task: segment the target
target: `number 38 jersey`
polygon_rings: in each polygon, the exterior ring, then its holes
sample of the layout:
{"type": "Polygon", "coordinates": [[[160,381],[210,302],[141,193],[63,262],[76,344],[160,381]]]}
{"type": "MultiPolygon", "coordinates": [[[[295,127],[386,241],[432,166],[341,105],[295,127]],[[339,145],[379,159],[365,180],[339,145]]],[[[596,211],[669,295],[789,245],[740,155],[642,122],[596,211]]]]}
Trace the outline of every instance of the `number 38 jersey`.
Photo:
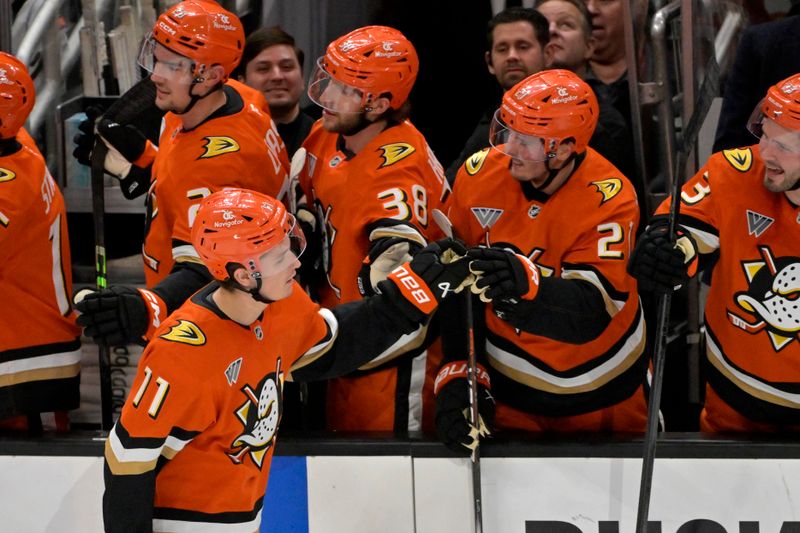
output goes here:
{"type": "MultiPolygon", "coordinates": [[[[421,133],[408,121],[387,127],[356,154],[348,151],[339,135],[326,131],[318,120],[304,143],[307,153],[306,165],[300,176],[300,186],[322,221],[323,233],[323,260],[328,282],[326,286],[318,287],[321,304],[326,307],[361,299],[358,287],[358,273],[373,241],[386,237],[399,237],[424,245],[443,236],[431,217],[431,211],[442,206],[450,191],[442,168],[421,133]]],[[[417,413],[432,411],[432,388],[434,369],[424,353],[415,365],[408,364],[398,368],[374,368],[366,375],[336,379],[328,384],[328,427],[333,430],[392,431],[396,427],[419,429],[417,413]],[[426,399],[426,410],[421,406],[421,397],[426,399]],[[431,375],[425,378],[426,362],[431,375]]]]}
{"type": "MultiPolygon", "coordinates": [[[[598,336],[590,340],[578,340],[578,331],[548,322],[548,316],[535,317],[539,334],[519,330],[498,315],[491,304],[486,307],[486,351],[495,397],[506,404],[528,413],[550,416],[568,416],[591,412],[630,397],[643,383],[647,365],[644,354],[645,326],[634,279],[627,274],[626,266],[640,216],[633,186],[616,168],[590,148],[568,180],[553,194],[548,196],[515,180],[509,171],[509,157],[488,148],[471,156],[460,169],[455,182],[449,213],[455,232],[470,246],[482,245],[509,249],[528,258],[540,268],[543,286],[549,277],[588,282],[602,294],[610,321],[598,336]]],[[[640,401],[642,428],[646,406],[640,401]]],[[[582,321],[597,320],[592,315],[582,321]]]]}
{"type": "MultiPolygon", "coordinates": [[[[751,421],[764,424],[800,425],[800,398],[797,393],[800,380],[800,252],[800,207],[791,203],[785,194],[770,192],[763,184],[765,168],[757,146],[728,150],[713,154],[705,165],[681,189],[680,224],[690,231],[701,255],[719,250],[719,258],[714,265],[711,284],[705,309],[707,372],[709,391],[705,404],[702,423],[712,425],[706,429],[727,430],[747,430],[747,423],[728,414],[731,408],[751,421]]],[[[666,216],[670,205],[666,200],[657,210],[657,216],[666,216]]]]}
{"type": "Polygon", "coordinates": [[[44,412],[77,408],[79,401],[80,357],[79,331],[70,299],[72,288],[70,253],[65,206],[63,198],[34,142],[24,130],[20,130],[16,140],[22,145],[15,152],[0,156],[0,302],[4,302],[0,309],[0,419],[30,412],[44,412]]]}
{"type": "Polygon", "coordinates": [[[168,112],[164,118],[164,128],[160,136],[158,152],[152,170],[153,181],[148,197],[147,227],[143,253],[147,286],[152,288],[169,274],[175,262],[184,261],[199,262],[199,257],[191,244],[190,229],[201,200],[212,193],[226,187],[238,187],[254,190],[281,199],[289,165],[286,149],[269,114],[262,94],[230,79],[224,88],[227,103],[194,129],[185,132],[181,127],[180,116],[168,112]]]}

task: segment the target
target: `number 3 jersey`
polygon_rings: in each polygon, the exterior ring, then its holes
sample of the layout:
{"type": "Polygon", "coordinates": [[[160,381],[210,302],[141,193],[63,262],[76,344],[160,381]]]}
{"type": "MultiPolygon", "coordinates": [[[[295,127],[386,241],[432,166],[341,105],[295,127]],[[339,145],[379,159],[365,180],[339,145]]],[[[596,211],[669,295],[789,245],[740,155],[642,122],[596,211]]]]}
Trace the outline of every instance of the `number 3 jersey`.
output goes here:
{"type": "MultiPolygon", "coordinates": [[[[785,194],[770,192],[763,184],[765,168],[757,146],[714,153],[704,167],[681,189],[680,224],[690,231],[701,254],[719,251],[719,258],[714,265],[705,311],[707,382],[715,394],[709,394],[705,404],[704,418],[720,429],[738,430],[742,427],[726,427],[726,404],[752,421],[769,424],[800,424],[800,336],[800,207],[791,203],[785,194]]],[[[657,211],[657,216],[666,216],[670,205],[666,200],[657,211]]]]}
{"type": "Polygon", "coordinates": [[[170,273],[175,262],[182,261],[199,262],[199,257],[191,244],[190,229],[201,200],[212,193],[226,187],[238,187],[254,190],[281,199],[288,172],[288,155],[272,121],[262,94],[230,79],[224,88],[227,103],[195,128],[187,131],[182,129],[180,116],[168,112],[164,118],[164,128],[160,136],[158,153],[152,168],[153,181],[148,195],[147,224],[143,255],[147,287],[153,287],[170,273]]]}
{"type": "Polygon", "coordinates": [[[3,304],[0,308],[0,419],[25,413],[73,409],[78,407],[80,371],[80,333],[70,301],[72,286],[70,252],[64,200],[33,141],[23,129],[16,139],[21,145],[18,150],[0,156],[0,300],[3,304]]]}
{"type": "MultiPolygon", "coordinates": [[[[432,209],[440,208],[450,191],[442,168],[421,133],[408,120],[388,127],[374,138],[357,154],[348,151],[340,135],[326,131],[318,120],[304,143],[307,153],[306,164],[300,178],[301,187],[323,223],[322,258],[327,276],[327,285],[319,288],[320,303],[326,307],[361,299],[358,287],[358,275],[364,258],[368,255],[371,242],[386,237],[400,237],[424,246],[429,241],[443,236],[430,215],[432,209]]],[[[432,422],[432,386],[435,369],[426,353],[420,350],[420,356],[413,363],[409,360],[394,368],[377,368],[381,362],[375,362],[365,375],[334,380],[328,384],[328,429],[358,431],[420,430],[422,412],[430,412],[432,422]],[[422,398],[428,400],[423,411],[422,398]]],[[[417,346],[423,343],[425,331],[420,329],[417,346]]]]}
{"type": "MultiPolygon", "coordinates": [[[[588,283],[602,295],[605,310],[577,312],[562,323],[554,318],[543,304],[539,315],[525,318],[535,324],[535,333],[518,329],[506,320],[496,304],[487,304],[485,314],[486,330],[485,351],[495,397],[505,404],[527,413],[549,416],[571,416],[598,410],[631,397],[643,384],[647,367],[644,351],[645,326],[634,279],[626,273],[626,266],[638,223],[639,213],[633,186],[619,171],[589,147],[584,156],[578,156],[576,170],[554,194],[548,196],[514,179],[509,172],[509,158],[496,150],[485,149],[468,158],[457,176],[448,213],[455,231],[470,246],[489,246],[509,249],[528,258],[538,266],[541,276],[539,299],[549,278],[588,283]],[[598,321],[598,312],[608,324],[599,333],[588,339],[581,330],[598,321]]],[[[554,314],[560,306],[581,309],[580,303],[562,300],[548,303],[554,314]]],[[[642,396],[638,405],[642,430],[647,407],[642,396]]]]}

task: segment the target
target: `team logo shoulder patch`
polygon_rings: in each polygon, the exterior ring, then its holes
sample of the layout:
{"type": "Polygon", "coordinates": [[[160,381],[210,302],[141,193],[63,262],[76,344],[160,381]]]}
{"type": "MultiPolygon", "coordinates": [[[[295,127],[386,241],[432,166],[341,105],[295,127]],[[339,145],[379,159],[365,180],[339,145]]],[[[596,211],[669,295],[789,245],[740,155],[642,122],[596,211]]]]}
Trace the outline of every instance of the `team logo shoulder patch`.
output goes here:
{"type": "Polygon", "coordinates": [[[488,147],[473,154],[466,160],[464,165],[466,172],[470,175],[474,175],[478,173],[481,169],[490,150],[488,147]]]}
{"type": "Polygon", "coordinates": [[[618,194],[623,188],[622,180],[618,178],[608,178],[608,179],[590,182],[590,185],[594,185],[602,196],[602,199],[600,205],[610,200],[618,194]]]}
{"type": "Polygon", "coordinates": [[[504,210],[495,208],[483,207],[472,207],[471,210],[473,214],[478,221],[482,228],[488,230],[494,225],[502,214],[504,210]]]}
{"type": "Polygon", "coordinates": [[[15,179],[16,175],[13,171],[4,168],[0,168],[0,183],[7,182],[12,180],[15,179]]]}
{"type": "Polygon", "coordinates": [[[209,136],[204,138],[206,142],[204,146],[205,152],[197,159],[204,158],[210,158],[229,153],[240,151],[240,147],[237,141],[231,137],[225,136],[209,136]]]}
{"type": "Polygon", "coordinates": [[[380,168],[392,165],[407,157],[417,150],[410,144],[403,142],[398,142],[381,146],[379,149],[382,153],[380,155],[385,161],[378,167],[380,168]]]}
{"type": "Polygon", "coordinates": [[[723,150],[723,155],[728,162],[737,170],[741,172],[746,172],[752,167],[752,151],[748,148],[744,148],[742,149],[738,148],[736,149],[723,150]]]}
{"type": "Polygon", "coordinates": [[[775,219],[750,210],[746,210],[746,214],[747,218],[748,234],[758,237],[762,235],[773,223],[775,219]]]}
{"type": "Polygon", "coordinates": [[[206,337],[200,328],[192,322],[185,320],[179,320],[178,324],[172,326],[168,332],[159,337],[169,341],[197,346],[204,345],[206,341],[206,337]]]}

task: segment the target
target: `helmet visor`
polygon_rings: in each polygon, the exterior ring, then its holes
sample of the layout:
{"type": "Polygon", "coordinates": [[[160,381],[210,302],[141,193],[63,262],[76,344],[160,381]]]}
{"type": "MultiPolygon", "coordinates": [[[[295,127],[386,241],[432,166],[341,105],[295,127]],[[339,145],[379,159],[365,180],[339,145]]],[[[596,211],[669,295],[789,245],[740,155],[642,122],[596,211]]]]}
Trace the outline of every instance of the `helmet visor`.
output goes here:
{"type": "Polygon", "coordinates": [[[336,80],[329,73],[324,66],[324,57],[319,57],[315,69],[310,79],[308,90],[308,95],[311,101],[326,110],[337,113],[350,113],[357,114],[364,111],[363,106],[364,94],[361,90],[336,80]]]}
{"type": "Polygon", "coordinates": [[[261,273],[263,277],[280,274],[292,265],[302,254],[306,247],[306,239],[295,219],[292,215],[288,215],[288,222],[291,226],[284,239],[279,243],[260,256],[261,273]]]}
{"type": "Polygon", "coordinates": [[[193,60],[172,51],[155,40],[151,33],[146,36],[140,49],[137,61],[138,65],[150,74],[181,84],[190,85],[194,79],[194,73],[196,66],[193,60]]]}
{"type": "Polygon", "coordinates": [[[502,153],[516,159],[528,162],[540,162],[548,159],[548,155],[545,150],[545,139],[539,136],[524,134],[517,131],[509,127],[503,120],[498,109],[495,113],[490,127],[489,140],[492,147],[502,153]]]}
{"type": "Polygon", "coordinates": [[[768,134],[765,132],[764,121],[770,118],[763,113],[763,98],[756,106],[747,123],[747,128],[760,142],[762,149],[767,145],[780,152],[796,155],[800,155],[800,132],[788,129],[773,120],[769,121],[772,125],[768,134]]]}

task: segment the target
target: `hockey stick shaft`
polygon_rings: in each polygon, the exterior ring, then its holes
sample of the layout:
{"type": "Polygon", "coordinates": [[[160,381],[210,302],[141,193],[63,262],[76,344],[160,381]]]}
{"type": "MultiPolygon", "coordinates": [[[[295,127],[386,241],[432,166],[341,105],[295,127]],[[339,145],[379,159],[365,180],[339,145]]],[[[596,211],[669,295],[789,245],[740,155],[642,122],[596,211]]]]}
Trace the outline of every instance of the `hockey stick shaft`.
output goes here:
{"type": "MultiPolygon", "coordinates": [[[[98,290],[104,290],[107,285],[107,276],[104,225],[105,208],[104,203],[104,164],[107,151],[106,145],[98,138],[92,151],[91,160],[91,178],[92,208],[94,228],[96,285],[98,290]]],[[[104,431],[110,431],[113,425],[113,403],[111,383],[110,354],[110,349],[108,345],[99,342],[98,348],[101,394],[101,426],[104,431]]]]}
{"type": "MultiPolygon", "coordinates": [[[[668,326],[672,297],[670,291],[659,298],[657,326],[655,335],[656,342],[653,359],[653,376],[648,406],[647,425],[645,437],[635,533],[647,533],[653,474],[657,443],[658,425],[667,344],[668,326]]],[[[694,148],[701,124],[708,112],[713,98],[716,94],[719,81],[719,68],[713,55],[709,60],[697,103],[684,131],[684,137],[676,155],[675,169],[671,192],[668,228],[670,239],[675,240],[680,212],[680,196],[688,155],[694,148]]]]}
{"type": "MultiPolygon", "coordinates": [[[[468,345],[468,367],[469,405],[470,422],[475,428],[479,428],[478,394],[477,383],[477,365],[474,338],[472,298],[469,291],[465,291],[465,312],[467,325],[468,345]]],[[[482,503],[480,461],[480,441],[478,440],[471,455],[471,476],[473,495],[475,526],[475,533],[482,533],[482,503]]],[[[448,238],[456,238],[452,223],[440,209],[432,209],[432,217],[448,238]]]]}

